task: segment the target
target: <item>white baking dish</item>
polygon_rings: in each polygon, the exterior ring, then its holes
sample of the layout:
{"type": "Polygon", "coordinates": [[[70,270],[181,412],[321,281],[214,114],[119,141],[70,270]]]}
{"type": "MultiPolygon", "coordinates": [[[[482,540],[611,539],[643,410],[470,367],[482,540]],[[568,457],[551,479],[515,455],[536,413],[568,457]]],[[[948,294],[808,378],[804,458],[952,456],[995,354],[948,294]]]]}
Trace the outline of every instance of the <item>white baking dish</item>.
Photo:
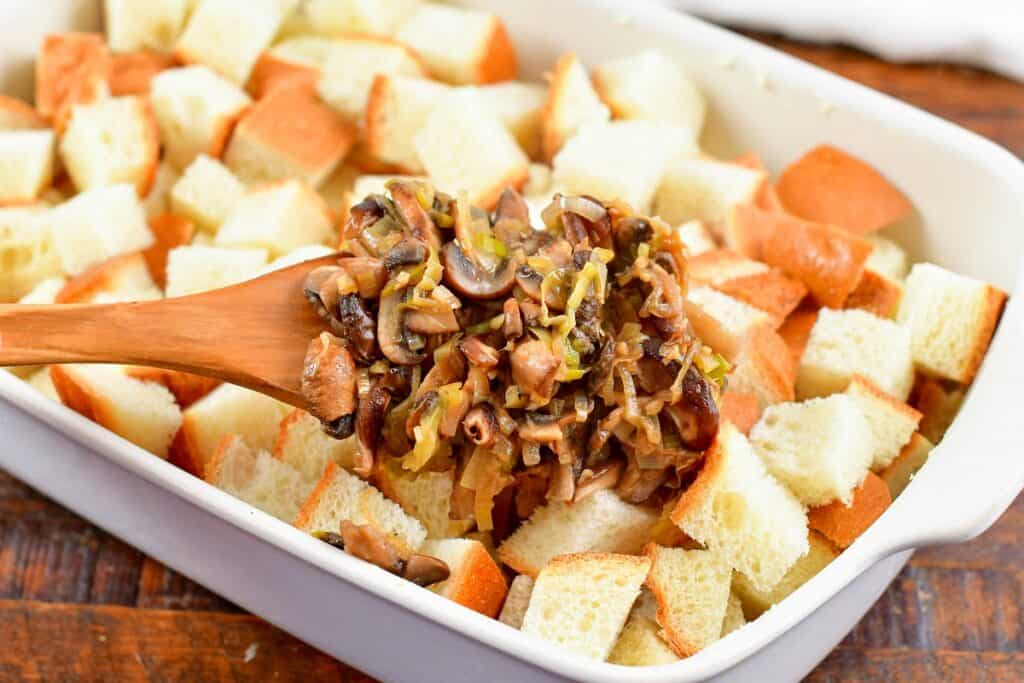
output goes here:
{"type": "MultiPolygon", "coordinates": [[[[81,417],[46,400],[7,373],[0,373],[0,466],[114,534],[246,608],[363,671],[389,681],[571,680],[636,682],[729,681],[793,681],[803,676],[848,632],[904,564],[912,547],[965,540],[988,528],[1024,487],[1024,432],[1017,427],[1015,398],[1024,376],[1019,346],[1024,309],[1018,300],[1021,243],[1024,238],[1024,167],[1006,151],[960,128],[745,39],[647,2],[604,0],[479,0],[470,3],[502,13],[516,39],[527,74],[536,76],[561,51],[574,47],[586,62],[650,46],[667,51],[684,63],[710,98],[711,122],[705,144],[719,154],[755,149],[775,169],[812,145],[828,140],[883,168],[914,200],[920,216],[898,230],[915,255],[994,282],[1014,292],[987,359],[958,420],[915,481],[868,532],[819,575],[766,615],[687,661],[662,667],[631,669],[586,661],[526,636],[334,550],[140,450],[81,417]]],[[[4,46],[0,59],[0,82],[9,90],[29,91],[28,65],[44,31],[97,28],[97,0],[16,0],[0,6],[4,46]]]]}

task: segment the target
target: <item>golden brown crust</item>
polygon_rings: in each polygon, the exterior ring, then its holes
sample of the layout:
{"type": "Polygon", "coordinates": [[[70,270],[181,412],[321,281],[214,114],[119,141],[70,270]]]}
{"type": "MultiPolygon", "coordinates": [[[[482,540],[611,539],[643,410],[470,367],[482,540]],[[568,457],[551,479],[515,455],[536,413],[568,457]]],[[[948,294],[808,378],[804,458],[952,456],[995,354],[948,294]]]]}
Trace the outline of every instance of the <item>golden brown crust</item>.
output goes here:
{"type": "Polygon", "coordinates": [[[774,403],[795,401],[795,387],[797,364],[793,362],[789,349],[784,340],[768,323],[751,327],[744,342],[741,362],[754,365],[762,396],[770,396],[774,403]]]}
{"type": "Polygon", "coordinates": [[[844,309],[859,309],[867,311],[877,316],[890,319],[894,318],[898,310],[903,291],[902,287],[896,282],[870,269],[865,269],[860,281],[856,287],[849,295],[843,305],[844,309]]]}
{"type": "Polygon", "coordinates": [[[718,407],[720,419],[732,423],[742,434],[747,434],[760,418],[761,412],[757,397],[752,394],[727,390],[723,395],[718,407]]]}
{"type": "Polygon", "coordinates": [[[566,82],[570,69],[577,60],[575,53],[570,52],[559,57],[552,71],[548,76],[549,86],[548,96],[542,111],[542,155],[549,164],[565,142],[559,130],[556,122],[559,112],[562,91],[566,86],[566,82]]]}
{"type": "Polygon", "coordinates": [[[216,481],[220,478],[220,472],[222,468],[228,451],[236,440],[241,440],[240,436],[232,434],[228,434],[223,437],[218,444],[212,457],[204,469],[202,478],[209,483],[216,485],[216,481]]]}
{"type": "Polygon", "coordinates": [[[807,288],[800,282],[788,277],[776,268],[766,272],[732,279],[716,287],[720,291],[766,312],[773,318],[776,328],[782,325],[787,316],[796,309],[807,294],[807,288]]]}
{"type": "Polygon", "coordinates": [[[819,309],[815,306],[804,306],[791,313],[783,323],[778,332],[788,348],[790,352],[794,365],[798,366],[808,342],[812,330],[818,318],[819,309]]]}
{"type": "Polygon", "coordinates": [[[144,144],[146,149],[147,165],[137,181],[136,186],[137,193],[140,198],[145,198],[151,190],[155,181],[160,159],[160,145],[158,124],[148,95],[136,97],[137,114],[144,123],[144,133],[145,137],[144,144]]]}
{"type": "Polygon", "coordinates": [[[320,479],[302,506],[295,519],[294,526],[305,531],[318,531],[307,527],[310,521],[321,500],[333,483],[337,476],[338,466],[334,463],[328,463],[320,479]]]}
{"type": "Polygon", "coordinates": [[[148,367],[132,367],[125,370],[128,376],[141,381],[159,384],[169,390],[182,410],[187,408],[220,386],[221,381],[211,378],[173,370],[148,367]]]}
{"type": "Polygon", "coordinates": [[[193,433],[192,418],[186,411],[183,415],[182,424],[172,441],[169,451],[169,461],[180,468],[198,477],[202,477],[204,467],[199,448],[193,433]]]}
{"type": "Polygon", "coordinates": [[[623,107],[619,106],[612,96],[599,68],[595,68],[591,74],[591,81],[595,91],[600,99],[609,109],[613,118],[619,119],[627,117],[628,113],[623,107]]]}
{"type": "Polygon", "coordinates": [[[249,108],[246,107],[233,114],[221,117],[213,126],[213,133],[206,154],[212,158],[217,159],[221,159],[226,148],[228,142],[237,124],[246,114],[249,108]]]}
{"type": "Polygon", "coordinates": [[[492,17],[492,26],[486,42],[486,50],[476,65],[476,72],[475,83],[480,84],[487,84],[516,79],[518,72],[518,65],[516,52],[503,21],[497,17],[492,17]]]}
{"type": "Polygon", "coordinates": [[[109,425],[108,412],[101,397],[94,392],[88,387],[78,382],[66,367],[59,365],[51,365],[50,370],[51,380],[60,399],[64,405],[90,420],[104,426],[109,425]]]}
{"type": "Polygon", "coordinates": [[[923,417],[922,413],[910,405],[899,400],[894,397],[889,393],[879,387],[868,378],[860,374],[856,374],[851,378],[850,385],[857,385],[859,388],[873,396],[875,400],[885,404],[890,412],[901,413],[906,419],[915,423],[915,429],[923,417]]]}
{"type": "Polygon", "coordinates": [[[461,605],[492,618],[496,618],[506,597],[508,589],[505,579],[500,569],[482,544],[475,540],[471,549],[462,561],[458,571],[451,576],[445,591],[446,597],[461,605]]]}
{"type": "Polygon", "coordinates": [[[847,548],[880,517],[891,503],[891,497],[888,486],[878,475],[869,472],[861,485],[854,490],[852,501],[849,507],[838,500],[823,506],[812,507],[808,511],[808,520],[810,528],[820,533],[841,549],[847,548]]]}
{"type": "Polygon", "coordinates": [[[987,286],[985,303],[973,328],[974,333],[969,355],[963,370],[962,383],[970,385],[977,373],[987,352],[990,342],[1001,316],[1007,297],[1006,293],[991,285],[987,286]]]}
{"type": "Polygon", "coordinates": [[[736,427],[728,421],[723,420],[720,425],[718,433],[711,447],[707,450],[702,467],[693,483],[683,492],[671,513],[671,518],[674,523],[682,528],[681,522],[695,510],[699,509],[711,495],[714,484],[723,473],[726,462],[726,456],[724,443],[731,430],[735,431],[736,427]]]}
{"type": "Polygon", "coordinates": [[[140,50],[132,52],[111,55],[109,82],[111,96],[147,95],[150,91],[151,81],[156,75],[165,70],[174,67],[176,63],[173,56],[150,50],[140,50]]]}
{"type": "Polygon", "coordinates": [[[272,450],[272,455],[276,460],[284,460],[284,448],[291,430],[298,423],[304,420],[308,414],[307,412],[297,408],[291,412],[280,422],[278,435],[272,450]]]}
{"type": "Polygon", "coordinates": [[[43,117],[53,117],[63,108],[69,108],[68,99],[77,101],[74,92],[82,82],[106,82],[110,68],[109,55],[102,35],[91,33],[62,33],[46,35],[36,65],[36,107],[43,117]]]}
{"type": "Polygon", "coordinates": [[[141,258],[139,252],[129,252],[106,260],[92,266],[76,276],[71,277],[57,294],[54,300],[55,304],[89,303],[97,294],[108,290],[115,283],[121,270],[141,258]]]}
{"type": "Polygon", "coordinates": [[[948,387],[939,380],[918,375],[908,403],[920,411],[923,417],[919,426],[920,433],[932,443],[939,443],[956,416],[965,397],[966,389],[960,385],[948,387]]]}
{"type": "Polygon", "coordinates": [[[154,244],[142,252],[154,282],[162,289],[166,287],[166,266],[169,251],[177,247],[189,244],[195,231],[194,224],[188,219],[174,213],[166,213],[155,216],[148,221],[149,227],[155,238],[154,244]]]}
{"type": "Polygon", "coordinates": [[[255,65],[246,87],[247,91],[256,99],[260,99],[279,87],[294,87],[313,92],[321,72],[315,67],[286,60],[266,51],[261,54],[255,65]]]}
{"type": "Polygon", "coordinates": [[[656,620],[661,629],[661,633],[670,647],[679,657],[684,658],[694,655],[701,649],[700,645],[692,642],[682,633],[668,627],[669,620],[667,605],[671,588],[662,584],[657,579],[655,570],[661,553],[661,548],[653,543],[648,543],[643,550],[643,554],[651,560],[651,568],[644,585],[653,593],[657,604],[656,620]]]}
{"type": "Polygon", "coordinates": [[[19,127],[23,128],[38,129],[48,128],[50,124],[37,111],[27,104],[16,98],[0,94],[0,112],[3,112],[3,116],[17,118],[19,121],[19,127]]]}

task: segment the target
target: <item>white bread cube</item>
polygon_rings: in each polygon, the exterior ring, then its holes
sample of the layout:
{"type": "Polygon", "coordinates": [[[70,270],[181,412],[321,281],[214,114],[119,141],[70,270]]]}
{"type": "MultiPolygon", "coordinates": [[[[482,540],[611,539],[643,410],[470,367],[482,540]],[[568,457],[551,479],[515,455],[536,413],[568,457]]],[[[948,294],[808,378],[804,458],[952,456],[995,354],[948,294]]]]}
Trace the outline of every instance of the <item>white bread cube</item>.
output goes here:
{"type": "Polygon", "coordinates": [[[672,521],[691,537],[709,549],[720,554],[732,568],[746,576],[752,584],[767,590],[774,586],[807,550],[807,518],[804,508],[796,498],[769,473],[749,442],[731,423],[724,422],[706,456],[705,463],[696,480],[684,493],[671,514],[672,521]]]}
{"type": "Polygon", "coordinates": [[[104,0],[106,37],[110,49],[116,52],[127,52],[148,48],[163,51],[171,51],[183,27],[189,0],[149,0],[142,2],[135,0],[104,0]]]}
{"type": "Polygon", "coordinates": [[[71,104],[88,100],[103,94],[108,77],[110,56],[103,36],[97,33],[50,33],[43,37],[35,66],[35,95],[34,102],[39,114],[53,121],[58,132],[63,128],[60,124],[71,104]]]}
{"type": "Polygon", "coordinates": [[[400,506],[384,497],[381,492],[358,477],[331,463],[326,468],[321,479],[300,510],[293,525],[306,532],[328,531],[337,533],[343,519],[358,525],[369,525],[386,534],[407,550],[416,551],[421,547],[426,537],[426,530],[420,522],[403,511],[400,506]]]}
{"type": "Polygon", "coordinates": [[[175,166],[165,161],[158,164],[153,184],[143,202],[143,207],[147,218],[151,219],[167,213],[171,210],[170,195],[172,189],[181,177],[175,166]]]}
{"type": "Polygon", "coordinates": [[[49,367],[43,367],[36,370],[26,378],[26,382],[45,397],[56,402],[60,402],[60,397],[53,383],[49,367]]]}
{"type": "Polygon", "coordinates": [[[235,123],[252,101],[238,86],[206,67],[197,65],[178,69],[168,69],[152,79],[151,97],[167,159],[179,169],[184,169],[199,155],[205,153],[217,159],[221,156],[235,123]]]}
{"type": "Polygon", "coordinates": [[[764,311],[732,297],[708,286],[692,286],[687,293],[687,298],[701,307],[708,314],[720,322],[729,332],[738,337],[744,337],[754,326],[767,325],[772,325],[772,317],[764,311]]]}
{"type": "Polygon", "coordinates": [[[323,65],[321,77],[317,85],[317,91],[322,100],[346,116],[354,119],[363,115],[374,78],[379,74],[402,75],[414,77],[424,77],[428,74],[417,56],[404,45],[393,41],[363,36],[349,36],[333,41],[330,52],[323,65]]]}
{"type": "Polygon", "coordinates": [[[18,98],[0,94],[0,131],[49,129],[49,123],[35,109],[18,98]]]}
{"type": "Polygon", "coordinates": [[[134,185],[140,197],[146,197],[152,187],[159,162],[159,144],[157,123],[148,99],[141,97],[116,97],[101,100],[95,103],[75,105],[71,110],[71,116],[60,142],[60,154],[64,165],[78,190],[83,191],[96,187],[125,183],[134,185]]]}
{"type": "Polygon", "coordinates": [[[266,451],[253,449],[239,435],[227,435],[222,440],[204,473],[204,479],[209,483],[245,502],[289,524],[293,521],[302,504],[308,497],[315,483],[305,480],[298,471],[288,464],[273,457],[266,451]]]}
{"type": "Polygon", "coordinates": [[[503,22],[498,16],[474,9],[430,3],[423,3],[404,21],[396,34],[396,39],[410,47],[424,60],[433,78],[453,84],[478,84],[493,83],[514,79],[518,71],[515,51],[503,22]]]}
{"type": "Polygon", "coordinates": [[[915,433],[897,457],[889,466],[878,474],[889,489],[891,498],[894,499],[901,494],[910,483],[915,474],[925,465],[934,445],[919,433],[915,433]]]}
{"type": "Polygon", "coordinates": [[[128,184],[120,184],[87,190],[51,210],[47,219],[51,227],[54,246],[60,258],[63,270],[70,275],[76,275],[93,265],[123,253],[145,249],[153,245],[155,240],[134,187],[128,184]]]}
{"type": "Polygon", "coordinates": [[[202,0],[191,15],[184,30],[176,41],[175,54],[185,64],[201,63],[213,69],[234,83],[240,85],[246,82],[260,54],[271,42],[294,3],[277,0],[202,0]]]}
{"type": "Polygon", "coordinates": [[[324,245],[316,244],[299,247],[279,257],[267,265],[260,273],[264,274],[292,266],[310,260],[316,259],[333,254],[338,250],[324,245]]]}
{"type": "Polygon", "coordinates": [[[531,163],[529,167],[529,175],[522,191],[525,196],[549,195],[553,186],[552,181],[552,170],[550,166],[542,163],[531,163]]]}
{"type": "Polygon", "coordinates": [[[52,304],[56,302],[57,295],[64,287],[67,281],[65,277],[53,277],[42,280],[25,295],[19,299],[17,303],[22,304],[33,305],[52,304]]]}
{"type": "MultiPolygon", "coordinates": [[[[280,424],[279,432],[272,451],[275,458],[289,465],[299,472],[304,480],[316,483],[321,477],[328,463],[332,462],[346,469],[351,469],[355,460],[357,445],[354,436],[341,440],[328,436],[323,430],[320,421],[305,411],[296,409],[289,414],[280,424]]],[[[293,515],[288,521],[295,520],[293,515]]]]}
{"type": "Polygon", "coordinates": [[[679,65],[666,55],[656,50],[646,50],[635,54],[605,61],[594,67],[592,75],[595,88],[616,119],[642,119],[682,125],[691,130],[694,141],[698,138],[703,127],[706,110],[705,100],[695,84],[688,78],[679,65]]]}
{"type": "Polygon", "coordinates": [[[194,294],[233,285],[258,276],[267,265],[267,252],[262,249],[236,249],[192,245],[173,249],[168,253],[166,293],[168,297],[176,297],[194,294]]]}
{"type": "Polygon", "coordinates": [[[498,618],[501,622],[515,629],[520,629],[528,607],[534,584],[534,579],[526,575],[519,574],[511,581],[506,598],[498,618]]]}
{"type": "Polygon", "coordinates": [[[184,410],[180,432],[175,437],[172,453],[174,462],[200,476],[205,472],[220,443],[225,436],[233,434],[241,436],[252,448],[269,451],[275,445],[281,420],[291,412],[291,407],[265,395],[235,385],[223,384],[184,410]]]}
{"type": "Polygon", "coordinates": [[[657,602],[650,590],[644,589],[635,604],[608,658],[609,663],[627,666],[649,666],[673,663],[681,658],[673,651],[661,634],[662,630],[656,620],[657,602]]]}
{"type": "Polygon", "coordinates": [[[171,393],[165,387],[128,378],[123,366],[103,365],[55,365],[50,367],[52,382],[65,405],[122,437],[161,458],[166,458],[173,438],[182,422],[182,415],[171,393]]]}
{"type": "Polygon", "coordinates": [[[547,564],[536,578],[529,606],[523,622],[522,631],[556,644],[568,651],[600,661],[607,659],[628,617],[652,563],[645,557],[600,553],[583,553],[556,557],[547,564]]]}
{"type": "Polygon", "coordinates": [[[353,164],[344,162],[316,189],[334,215],[344,217],[350,203],[355,180],[362,172],[353,164]]]}
{"type": "Polygon", "coordinates": [[[334,36],[346,33],[357,33],[388,37],[394,35],[403,22],[407,20],[422,0],[307,0],[304,11],[309,21],[311,32],[328,36],[334,36]]]}
{"type": "Polygon", "coordinates": [[[543,158],[550,162],[568,140],[584,126],[608,122],[611,117],[608,107],[603,104],[593,87],[586,71],[574,53],[567,53],[558,59],[549,78],[548,96],[542,116],[542,148],[543,158]]]}
{"type": "Polygon", "coordinates": [[[450,470],[439,472],[426,471],[413,474],[391,465],[385,464],[380,467],[377,473],[377,482],[384,494],[401,505],[404,510],[421,521],[427,529],[428,537],[436,539],[460,536],[466,533],[473,525],[472,520],[455,520],[450,518],[450,501],[454,484],[454,472],[450,470]]]}
{"type": "Polygon", "coordinates": [[[654,202],[654,212],[672,225],[692,220],[701,220],[713,226],[723,223],[734,205],[754,202],[766,177],[763,171],[746,168],[735,164],[700,158],[691,158],[677,161],[669,167],[661,180],[654,202]]]}
{"type": "Polygon", "coordinates": [[[773,476],[786,485],[800,501],[809,506],[825,505],[837,499],[849,505],[854,490],[864,479],[873,460],[874,436],[869,423],[855,401],[845,394],[837,394],[824,398],[811,399],[802,403],[784,403],[768,407],[750,433],[750,441],[773,476]]]}
{"type": "Polygon", "coordinates": [[[889,466],[909,441],[918,428],[922,417],[921,413],[905,403],[898,401],[880,389],[871,381],[859,375],[853,378],[845,392],[856,404],[867,419],[873,435],[873,458],[871,469],[877,472],[889,466]]]}
{"type": "Polygon", "coordinates": [[[492,618],[497,618],[509,589],[501,570],[489,553],[486,547],[479,540],[458,538],[435,539],[427,539],[420,548],[421,553],[434,557],[446,563],[450,571],[449,578],[430,586],[430,590],[451,600],[456,603],[492,618]]]}
{"type": "Polygon", "coordinates": [[[734,367],[728,378],[730,390],[755,396],[759,408],[763,410],[767,406],[794,400],[795,394],[794,388],[796,369],[784,339],[770,325],[760,325],[748,328],[738,353],[733,360],[734,367]]]}
{"type": "Polygon", "coordinates": [[[265,248],[273,259],[300,246],[317,243],[325,244],[333,240],[334,233],[332,217],[324,202],[316,192],[297,180],[290,180],[251,189],[238,200],[228,217],[218,230],[215,242],[218,246],[265,248]]]}
{"type": "Polygon", "coordinates": [[[865,267],[898,282],[902,282],[906,278],[909,268],[907,255],[903,248],[892,240],[876,234],[864,235],[864,239],[871,243],[874,248],[866,262],[865,267]]]}
{"type": "Polygon", "coordinates": [[[494,208],[502,192],[509,187],[520,189],[526,180],[529,172],[529,161],[512,136],[496,117],[478,114],[461,108],[441,107],[435,109],[413,141],[421,161],[435,187],[454,196],[463,191],[467,193],[470,204],[489,210],[494,208]]]}
{"type": "Polygon", "coordinates": [[[296,88],[307,90],[314,89],[321,74],[323,65],[334,41],[324,38],[304,35],[288,39],[263,52],[254,66],[245,88],[257,100],[276,89],[283,87],[296,88]]]}
{"type": "Polygon", "coordinates": [[[62,275],[64,270],[48,221],[47,212],[36,208],[0,208],[0,262],[4,267],[0,268],[0,302],[13,302],[28,294],[42,281],[62,275]]]}
{"type": "Polygon", "coordinates": [[[680,239],[686,246],[689,252],[690,256],[696,256],[717,249],[717,243],[711,232],[703,222],[698,220],[691,220],[679,225],[676,229],[680,239]]]}
{"type": "Polygon", "coordinates": [[[69,279],[56,297],[55,303],[114,303],[134,301],[151,301],[161,299],[164,295],[152,278],[147,261],[141,252],[129,252],[100,263],[69,279]]]}
{"type": "Polygon", "coordinates": [[[517,572],[535,577],[553,557],[571,553],[599,552],[620,553],[638,553],[648,539],[648,534],[658,519],[657,513],[642,507],[626,503],[612,489],[595,493],[574,504],[554,501],[537,508],[528,520],[498,547],[498,556],[503,562],[517,572]]]}
{"type": "Polygon", "coordinates": [[[796,383],[797,398],[824,396],[843,391],[855,374],[861,374],[897,399],[903,401],[908,397],[913,382],[914,370],[911,354],[911,335],[909,330],[890,320],[883,319],[865,311],[854,309],[839,311],[823,307],[814,325],[799,364],[796,383]]]}
{"type": "Polygon", "coordinates": [[[515,137],[520,146],[531,159],[539,159],[542,155],[541,147],[543,112],[547,97],[547,88],[539,84],[515,81],[510,81],[483,86],[467,86],[459,89],[459,93],[465,93],[474,106],[497,117],[515,137]]]}
{"type": "Polygon", "coordinates": [[[28,204],[34,202],[52,182],[54,170],[55,146],[55,136],[52,130],[14,130],[12,131],[0,131],[0,206],[9,205],[28,204]]]}
{"type": "MultiPolygon", "coordinates": [[[[326,61],[335,42],[333,39],[306,35],[283,40],[270,48],[268,52],[283,61],[310,67],[319,71],[326,61]]],[[[312,3],[307,3],[308,8],[312,3]]]]}
{"type": "Polygon", "coordinates": [[[673,160],[697,152],[687,129],[679,126],[645,121],[616,121],[582,127],[576,135],[567,141],[553,161],[553,182],[573,194],[589,194],[603,201],[618,200],[624,201],[640,213],[646,215],[650,212],[651,203],[663,175],[673,160]]]}
{"type": "Polygon", "coordinates": [[[798,559],[791,569],[771,588],[767,590],[756,587],[741,574],[734,575],[733,587],[742,604],[743,611],[747,618],[754,619],[784,599],[818,573],[839,555],[839,551],[825,537],[814,531],[810,531],[808,537],[808,552],[798,559]]]}
{"type": "Polygon", "coordinates": [[[204,154],[200,154],[185,170],[170,192],[170,207],[172,211],[193,221],[199,229],[215,234],[245,193],[245,186],[223,163],[204,154]]]}
{"type": "Polygon", "coordinates": [[[923,263],[914,265],[907,279],[905,292],[898,315],[898,321],[910,332],[912,357],[917,367],[927,374],[967,384],[973,380],[986,352],[1006,299],[1006,294],[988,283],[951,272],[933,264],[923,263]]]}
{"type": "Polygon", "coordinates": [[[420,174],[424,171],[413,141],[417,132],[422,128],[435,108],[452,90],[446,85],[425,79],[398,75],[378,74],[374,80],[366,106],[364,127],[367,151],[378,161],[398,167],[403,173],[420,174]]]}
{"type": "Polygon", "coordinates": [[[741,600],[734,590],[730,594],[725,617],[723,624],[721,637],[724,637],[745,625],[747,621],[744,614],[741,600]]]}
{"type": "Polygon", "coordinates": [[[720,638],[731,590],[732,569],[721,554],[708,550],[688,550],[681,548],[668,548],[650,544],[644,552],[652,561],[652,567],[646,581],[658,604],[656,619],[672,649],[681,657],[692,656],[720,638]]]}

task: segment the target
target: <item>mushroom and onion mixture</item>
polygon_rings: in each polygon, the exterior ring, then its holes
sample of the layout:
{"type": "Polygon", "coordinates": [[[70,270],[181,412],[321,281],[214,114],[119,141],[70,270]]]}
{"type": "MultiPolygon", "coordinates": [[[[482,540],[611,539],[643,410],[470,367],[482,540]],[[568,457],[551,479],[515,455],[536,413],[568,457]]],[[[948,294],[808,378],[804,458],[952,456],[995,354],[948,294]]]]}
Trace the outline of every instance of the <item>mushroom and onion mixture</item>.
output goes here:
{"type": "Polygon", "coordinates": [[[588,196],[556,196],[543,213],[544,226],[531,227],[527,205],[516,191],[506,190],[491,215],[419,182],[391,182],[385,195],[372,195],[352,207],[337,265],[318,268],[309,275],[304,292],[331,329],[309,344],[302,387],[310,409],[331,436],[357,440],[357,473],[366,478],[383,466],[413,472],[455,470],[451,518],[471,521],[500,540],[544,501],[577,501],[601,489],[615,489],[625,501],[661,505],[688,482],[719,427],[716,402],[729,367],[696,337],[683,308],[687,285],[685,248],[674,231],[659,219],[636,216],[625,204],[606,205],[588,196]]]}

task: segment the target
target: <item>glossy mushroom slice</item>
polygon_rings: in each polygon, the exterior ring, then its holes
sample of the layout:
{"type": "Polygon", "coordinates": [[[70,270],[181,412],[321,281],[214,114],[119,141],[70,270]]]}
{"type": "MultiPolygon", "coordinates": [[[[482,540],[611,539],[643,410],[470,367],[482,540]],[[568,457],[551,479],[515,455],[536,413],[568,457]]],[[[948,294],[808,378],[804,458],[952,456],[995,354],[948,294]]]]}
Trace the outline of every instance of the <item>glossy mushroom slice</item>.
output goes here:
{"type": "Polygon", "coordinates": [[[337,438],[345,438],[352,433],[356,408],[357,382],[355,364],[351,355],[339,339],[327,333],[323,333],[311,342],[307,350],[301,382],[302,393],[307,402],[308,411],[323,422],[327,431],[337,438]]]}
{"type": "Polygon", "coordinates": [[[417,365],[427,357],[422,345],[423,341],[416,333],[409,330],[405,323],[406,312],[403,306],[409,295],[408,288],[385,295],[381,298],[377,318],[377,338],[382,352],[388,360],[399,365],[417,365]],[[414,343],[422,344],[417,350],[413,350],[410,345],[414,343]]]}

